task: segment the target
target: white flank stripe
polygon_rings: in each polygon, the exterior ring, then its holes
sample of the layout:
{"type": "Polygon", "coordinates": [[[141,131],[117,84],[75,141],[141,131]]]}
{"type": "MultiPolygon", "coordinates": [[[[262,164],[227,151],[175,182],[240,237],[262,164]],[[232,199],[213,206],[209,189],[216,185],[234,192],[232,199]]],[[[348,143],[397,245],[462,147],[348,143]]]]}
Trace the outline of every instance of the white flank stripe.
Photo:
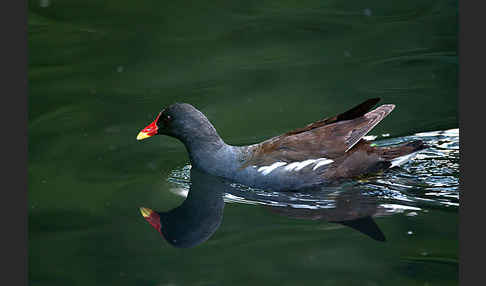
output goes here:
{"type": "Polygon", "coordinates": [[[318,160],[312,159],[308,159],[310,160],[307,160],[300,162],[299,166],[295,169],[295,171],[299,171],[300,170],[306,166],[313,163],[318,160]]]}
{"type": "Polygon", "coordinates": [[[289,163],[285,168],[286,171],[298,171],[302,169],[311,164],[317,164],[313,167],[313,171],[320,167],[331,163],[335,161],[325,158],[320,158],[318,159],[309,159],[304,161],[289,163]]]}
{"type": "Polygon", "coordinates": [[[275,169],[279,167],[283,166],[287,164],[286,162],[276,162],[269,166],[264,166],[259,168],[258,170],[260,173],[261,171],[263,175],[266,175],[273,171],[275,169]]]}
{"type": "Polygon", "coordinates": [[[301,162],[294,162],[292,163],[291,163],[285,167],[286,172],[287,171],[291,171],[297,167],[298,167],[301,162]]]}
{"type": "Polygon", "coordinates": [[[318,159],[316,164],[313,168],[313,170],[315,170],[320,167],[331,163],[334,162],[333,160],[325,158],[318,159]]]}

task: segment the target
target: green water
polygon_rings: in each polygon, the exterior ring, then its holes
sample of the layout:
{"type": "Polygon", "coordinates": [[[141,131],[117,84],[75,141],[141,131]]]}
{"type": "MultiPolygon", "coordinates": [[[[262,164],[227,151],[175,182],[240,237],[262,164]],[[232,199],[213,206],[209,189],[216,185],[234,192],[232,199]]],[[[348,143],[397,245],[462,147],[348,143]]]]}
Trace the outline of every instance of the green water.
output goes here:
{"type": "Polygon", "coordinates": [[[274,214],[259,206],[233,203],[225,205],[222,225],[207,242],[188,250],[171,247],[141,217],[137,207],[148,206],[160,210],[169,210],[181,204],[184,199],[168,191],[171,186],[167,179],[171,172],[187,164],[189,158],[183,145],[174,139],[163,137],[137,142],[134,137],[164,107],[175,102],[189,102],[207,115],[225,141],[234,145],[254,143],[345,110],[370,97],[381,97],[383,103],[394,103],[398,107],[370,133],[399,137],[421,132],[457,128],[457,25],[458,9],[455,1],[147,1],[66,1],[29,1],[28,19],[29,141],[28,165],[29,247],[28,268],[30,285],[319,285],[458,285],[458,208],[431,207],[415,216],[399,214],[378,218],[376,222],[387,236],[387,243],[376,242],[351,229],[323,222],[292,219],[274,214]]]}

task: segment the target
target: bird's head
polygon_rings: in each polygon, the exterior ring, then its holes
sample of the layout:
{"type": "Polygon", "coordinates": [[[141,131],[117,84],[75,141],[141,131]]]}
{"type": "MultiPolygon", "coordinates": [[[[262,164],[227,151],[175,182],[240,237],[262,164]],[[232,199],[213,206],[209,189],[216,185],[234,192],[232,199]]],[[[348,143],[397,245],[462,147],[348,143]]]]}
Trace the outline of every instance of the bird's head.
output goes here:
{"type": "Polygon", "coordinates": [[[186,143],[186,142],[194,140],[202,140],[219,139],[219,136],[214,128],[204,114],[191,105],[186,103],[175,103],[162,110],[155,119],[155,120],[139,132],[136,140],[142,140],[157,135],[165,135],[174,137],[186,143]]]}

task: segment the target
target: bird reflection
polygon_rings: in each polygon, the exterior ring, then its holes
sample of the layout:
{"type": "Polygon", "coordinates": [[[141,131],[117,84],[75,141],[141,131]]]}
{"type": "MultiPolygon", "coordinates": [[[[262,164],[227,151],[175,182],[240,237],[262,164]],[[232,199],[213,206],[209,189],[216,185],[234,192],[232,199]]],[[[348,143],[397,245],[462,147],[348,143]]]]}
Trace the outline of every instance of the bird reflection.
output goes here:
{"type": "Polygon", "coordinates": [[[206,174],[192,168],[191,173],[191,184],[190,189],[184,202],[179,206],[167,212],[158,212],[145,208],[141,208],[142,214],[148,222],[158,230],[168,243],[176,247],[187,248],[196,246],[204,242],[211,237],[221,224],[224,206],[223,193],[229,186],[224,180],[218,177],[206,175],[206,174]]]}
{"type": "Polygon", "coordinates": [[[384,208],[381,208],[373,197],[363,195],[359,190],[349,190],[345,193],[341,193],[334,197],[334,207],[330,208],[321,208],[315,209],[287,207],[275,207],[269,206],[268,209],[272,212],[284,216],[297,219],[318,220],[345,225],[366,235],[377,241],[385,241],[386,239],[383,233],[375,222],[372,217],[382,212],[384,208]]]}
{"type": "MultiPolygon", "coordinates": [[[[191,184],[185,200],[181,205],[167,212],[158,212],[144,207],[140,208],[142,215],[164,238],[170,244],[175,247],[182,248],[194,247],[206,241],[216,232],[222,221],[225,196],[237,197],[245,199],[250,197],[253,202],[259,202],[252,191],[243,191],[235,186],[232,182],[222,178],[209,175],[192,167],[191,172],[191,184]]],[[[318,220],[345,225],[362,233],[377,241],[385,241],[384,235],[372,218],[380,212],[379,204],[373,196],[365,195],[358,190],[350,188],[338,191],[314,190],[306,190],[306,194],[318,194],[320,201],[324,198],[331,203],[326,207],[314,207],[307,199],[307,205],[300,203],[289,203],[288,196],[275,196],[271,198],[273,206],[263,204],[270,212],[296,219],[318,220]]],[[[294,192],[286,192],[290,195],[294,192]]]]}

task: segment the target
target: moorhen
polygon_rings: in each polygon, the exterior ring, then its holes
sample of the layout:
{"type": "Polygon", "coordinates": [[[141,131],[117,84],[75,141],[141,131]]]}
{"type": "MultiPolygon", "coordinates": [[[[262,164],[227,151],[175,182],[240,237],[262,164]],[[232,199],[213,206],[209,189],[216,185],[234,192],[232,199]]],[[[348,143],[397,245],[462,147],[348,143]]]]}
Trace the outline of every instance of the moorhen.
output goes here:
{"type": "Polygon", "coordinates": [[[421,140],[395,146],[379,147],[362,138],[396,107],[392,104],[386,104],[370,110],[381,99],[372,98],[341,114],[314,122],[302,128],[291,131],[256,144],[245,146],[233,146],[225,143],[205,115],[188,103],[175,103],[162,110],[153,122],[143,129],[137,136],[137,141],[157,135],[166,135],[177,138],[186,146],[192,166],[212,175],[223,177],[248,186],[273,190],[295,190],[320,185],[327,185],[359,176],[384,170],[404,163],[419,151],[427,147],[421,140]]]}

